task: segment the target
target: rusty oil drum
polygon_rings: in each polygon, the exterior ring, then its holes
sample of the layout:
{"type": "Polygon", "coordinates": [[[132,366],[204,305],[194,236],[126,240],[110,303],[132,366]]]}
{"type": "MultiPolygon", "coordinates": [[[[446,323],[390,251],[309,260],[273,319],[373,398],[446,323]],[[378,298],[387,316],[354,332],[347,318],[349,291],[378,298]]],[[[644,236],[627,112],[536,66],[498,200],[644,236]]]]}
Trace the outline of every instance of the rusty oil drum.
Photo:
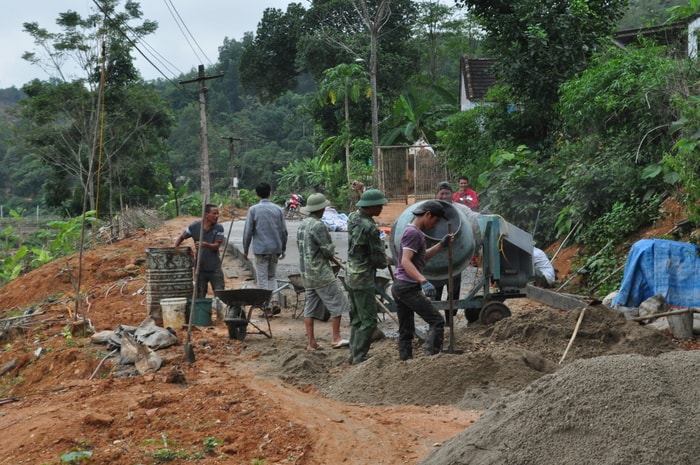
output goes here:
{"type": "Polygon", "coordinates": [[[146,248],[147,312],[157,323],[162,322],[162,310],[160,304],[160,299],[182,297],[191,299],[193,292],[193,268],[192,249],[188,247],[166,247],[162,248],[146,248]]]}

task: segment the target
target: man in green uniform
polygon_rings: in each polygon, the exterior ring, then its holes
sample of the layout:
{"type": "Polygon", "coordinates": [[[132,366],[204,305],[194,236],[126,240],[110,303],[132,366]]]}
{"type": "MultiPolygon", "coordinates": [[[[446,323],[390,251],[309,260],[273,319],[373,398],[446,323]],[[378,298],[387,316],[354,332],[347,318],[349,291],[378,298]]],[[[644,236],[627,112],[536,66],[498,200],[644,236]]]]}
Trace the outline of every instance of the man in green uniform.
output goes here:
{"type": "Polygon", "coordinates": [[[345,283],[349,293],[351,307],[350,312],[351,326],[350,345],[350,362],[356,364],[365,361],[370,348],[372,336],[377,326],[377,305],[374,286],[376,270],[387,267],[390,263],[390,259],[386,254],[384,242],[380,239],[380,233],[373,218],[381,214],[383,207],[388,201],[378,189],[371,189],[364,192],[357,203],[358,210],[350,214],[348,220],[348,258],[346,266],[346,272],[345,283]]]}

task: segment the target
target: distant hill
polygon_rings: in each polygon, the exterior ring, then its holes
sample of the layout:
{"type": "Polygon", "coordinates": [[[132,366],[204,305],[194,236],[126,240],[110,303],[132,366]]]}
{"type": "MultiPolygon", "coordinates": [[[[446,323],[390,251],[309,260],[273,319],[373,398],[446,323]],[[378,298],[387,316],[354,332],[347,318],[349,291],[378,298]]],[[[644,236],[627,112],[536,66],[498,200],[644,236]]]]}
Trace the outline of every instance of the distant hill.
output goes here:
{"type": "Polygon", "coordinates": [[[0,114],[3,114],[9,108],[13,107],[20,99],[24,94],[20,90],[13,86],[13,87],[5,89],[0,89],[0,114]]]}

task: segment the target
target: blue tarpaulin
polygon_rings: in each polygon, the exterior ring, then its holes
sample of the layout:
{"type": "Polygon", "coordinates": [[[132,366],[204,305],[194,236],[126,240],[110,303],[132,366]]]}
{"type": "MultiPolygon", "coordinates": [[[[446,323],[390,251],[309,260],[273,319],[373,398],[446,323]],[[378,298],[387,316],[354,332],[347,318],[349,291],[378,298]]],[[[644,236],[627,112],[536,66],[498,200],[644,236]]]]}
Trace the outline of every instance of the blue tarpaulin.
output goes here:
{"type": "Polygon", "coordinates": [[[637,307],[648,298],[660,294],[664,297],[668,305],[680,307],[700,307],[700,248],[689,243],[658,239],[644,239],[635,243],[630,250],[625,267],[622,284],[618,294],[613,300],[612,305],[621,305],[627,307],[637,307]]]}

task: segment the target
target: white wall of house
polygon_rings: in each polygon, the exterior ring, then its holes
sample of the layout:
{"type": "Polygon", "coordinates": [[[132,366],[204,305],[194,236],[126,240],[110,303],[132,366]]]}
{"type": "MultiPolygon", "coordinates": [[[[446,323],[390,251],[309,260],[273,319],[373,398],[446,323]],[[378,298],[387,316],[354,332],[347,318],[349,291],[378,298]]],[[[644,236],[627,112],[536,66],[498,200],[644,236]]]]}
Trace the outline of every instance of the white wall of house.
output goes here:
{"type": "Polygon", "coordinates": [[[688,29],[688,58],[698,58],[698,44],[700,41],[700,17],[698,17],[689,24],[688,29]]]}

